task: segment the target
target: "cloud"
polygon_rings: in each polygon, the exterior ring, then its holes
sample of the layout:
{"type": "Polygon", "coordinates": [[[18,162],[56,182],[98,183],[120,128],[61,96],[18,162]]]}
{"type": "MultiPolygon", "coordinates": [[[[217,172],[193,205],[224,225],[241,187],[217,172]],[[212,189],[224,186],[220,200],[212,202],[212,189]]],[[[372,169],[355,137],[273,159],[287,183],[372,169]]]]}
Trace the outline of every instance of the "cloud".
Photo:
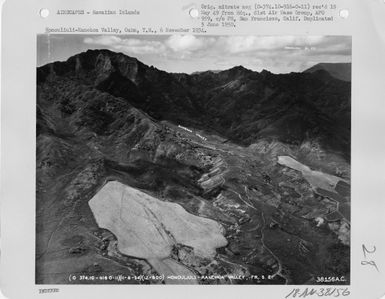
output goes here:
{"type": "Polygon", "coordinates": [[[206,45],[206,40],[202,38],[199,38],[193,35],[172,35],[166,40],[165,44],[171,49],[176,52],[181,52],[185,51],[190,52],[196,51],[202,49],[207,46],[206,45]]]}
{"type": "Polygon", "coordinates": [[[192,53],[207,48],[209,44],[216,40],[212,38],[197,37],[192,35],[172,35],[162,39],[153,40],[150,38],[139,37],[141,38],[123,38],[111,35],[103,35],[105,36],[88,37],[83,40],[85,44],[97,46],[102,46],[117,51],[121,51],[127,54],[136,55],[149,55],[168,56],[177,59],[184,59],[192,53]]]}
{"type": "Polygon", "coordinates": [[[337,53],[346,53],[351,50],[350,39],[342,37],[314,36],[218,36],[216,37],[212,36],[206,37],[190,35],[173,35],[155,39],[150,37],[133,38],[127,37],[123,38],[116,36],[103,35],[105,36],[88,37],[83,40],[87,44],[105,46],[113,49],[135,54],[162,54],[171,56],[173,53],[182,54],[202,53],[216,55],[216,54],[229,55],[246,54],[252,52],[295,50],[299,51],[312,49],[324,52],[337,53]]]}
{"type": "Polygon", "coordinates": [[[285,46],[284,49],[289,50],[300,50],[303,48],[296,46],[285,46]]]}
{"type": "Polygon", "coordinates": [[[109,35],[103,35],[105,36],[90,37],[84,38],[84,43],[87,44],[107,47],[113,50],[120,51],[130,54],[159,54],[163,53],[166,49],[165,45],[159,41],[131,38],[121,38],[117,36],[109,35]]]}
{"type": "Polygon", "coordinates": [[[253,51],[266,51],[283,49],[287,48],[292,49],[301,49],[305,47],[313,47],[322,44],[325,40],[325,36],[231,36],[229,37],[223,37],[219,38],[218,42],[218,46],[228,52],[233,53],[245,53],[253,51]]]}
{"type": "Polygon", "coordinates": [[[267,69],[273,72],[281,72],[300,71],[309,65],[321,62],[346,62],[351,60],[351,37],[343,36],[257,36],[253,35],[245,36],[196,36],[192,35],[124,36],[102,35],[100,36],[89,36],[83,39],[85,46],[102,47],[134,56],[145,63],[154,65],[166,70],[182,72],[191,72],[200,70],[228,68],[237,65],[242,65],[248,68],[256,70],[267,69]]]}

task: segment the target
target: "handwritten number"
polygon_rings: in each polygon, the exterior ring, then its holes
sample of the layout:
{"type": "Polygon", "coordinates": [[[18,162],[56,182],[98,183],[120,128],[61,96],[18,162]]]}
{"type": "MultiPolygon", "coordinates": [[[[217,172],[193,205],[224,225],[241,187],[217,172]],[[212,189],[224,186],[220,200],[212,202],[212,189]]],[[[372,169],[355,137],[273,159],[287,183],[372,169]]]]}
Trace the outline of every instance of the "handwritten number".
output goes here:
{"type": "Polygon", "coordinates": [[[378,272],[379,272],[379,270],[375,262],[373,261],[361,261],[361,265],[370,265],[375,267],[378,272]]]}
{"type": "Polygon", "coordinates": [[[366,259],[365,261],[361,261],[361,265],[365,266],[366,265],[370,265],[376,268],[377,271],[380,272],[374,260],[369,261],[367,259],[367,255],[372,254],[374,254],[376,251],[376,246],[373,246],[372,250],[368,250],[364,244],[362,244],[362,248],[364,257],[366,259]]]}
{"type": "Polygon", "coordinates": [[[375,247],[374,245],[372,251],[368,250],[364,244],[363,243],[362,247],[365,258],[366,258],[366,254],[368,253],[370,254],[375,253],[376,249],[376,245],[375,247]]]}

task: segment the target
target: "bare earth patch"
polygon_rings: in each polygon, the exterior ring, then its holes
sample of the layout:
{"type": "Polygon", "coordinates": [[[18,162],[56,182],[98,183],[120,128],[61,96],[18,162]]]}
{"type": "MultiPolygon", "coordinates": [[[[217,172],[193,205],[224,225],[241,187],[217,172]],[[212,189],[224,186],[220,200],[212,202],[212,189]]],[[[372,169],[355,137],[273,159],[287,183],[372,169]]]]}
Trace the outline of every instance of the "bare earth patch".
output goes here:
{"type": "Polygon", "coordinates": [[[289,156],[278,156],[278,163],[301,172],[304,177],[309,183],[313,188],[321,188],[335,193],[335,188],[338,182],[343,180],[342,178],[325,173],[318,171],[313,171],[307,166],[297,161],[289,156]]]}
{"type": "Polygon", "coordinates": [[[173,245],[180,244],[192,247],[196,256],[213,259],[217,248],[228,245],[222,233],[223,229],[221,225],[212,220],[190,214],[178,204],[162,201],[145,193],[116,181],[110,181],[88,202],[99,226],[111,231],[118,238],[118,249],[122,254],[146,259],[160,274],[169,275],[188,275],[193,273],[185,267],[169,259],[173,245]]]}

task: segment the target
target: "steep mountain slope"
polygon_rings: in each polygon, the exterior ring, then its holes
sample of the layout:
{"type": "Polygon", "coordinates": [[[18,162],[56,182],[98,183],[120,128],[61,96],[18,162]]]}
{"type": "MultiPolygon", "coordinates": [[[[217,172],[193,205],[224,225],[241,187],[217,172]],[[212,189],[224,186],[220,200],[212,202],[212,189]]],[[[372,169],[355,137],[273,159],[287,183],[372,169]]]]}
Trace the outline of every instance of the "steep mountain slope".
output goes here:
{"type": "Polygon", "coordinates": [[[338,79],[349,82],[351,81],[351,63],[320,63],[304,71],[306,73],[313,73],[317,71],[322,70],[326,71],[332,76],[338,79]]]}
{"type": "Polygon", "coordinates": [[[209,73],[194,78],[196,87],[204,85],[207,89],[199,93],[200,88],[195,89],[203,106],[210,116],[210,125],[227,137],[243,144],[250,144],[262,138],[266,138],[292,144],[299,144],[306,140],[317,140],[325,149],[338,151],[348,157],[349,153],[350,119],[350,85],[331,77],[325,72],[318,72],[314,74],[304,74],[294,73],[283,75],[275,75],[268,72],[256,73],[241,67],[237,67],[216,75],[209,73]]]}
{"type": "MultiPolygon", "coordinates": [[[[37,90],[36,283],[163,283],[155,278],[145,282],[133,280],[115,280],[119,275],[132,276],[144,274],[153,277],[161,267],[196,275],[195,281],[202,284],[230,283],[267,284],[312,284],[319,277],[335,276],[344,277],[343,283],[349,283],[350,181],[349,149],[350,139],[350,88],[348,83],[333,78],[327,73],[274,75],[266,71],[258,73],[239,67],[217,73],[205,72],[193,75],[167,73],[145,65],[134,58],[104,50],[94,50],[79,54],[64,62],[56,62],[37,69],[37,90]],[[203,258],[189,246],[171,240],[167,260],[149,262],[139,255],[131,256],[119,251],[119,236],[98,225],[96,216],[109,220],[109,213],[94,215],[89,203],[111,180],[129,187],[120,189],[151,199],[155,206],[166,207],[168,202],[190,214],[217,222],[224,230],[226,240],[211,258],[203,258]],[[282,156],[288,156],[305,165],[306,174],[281,164],[282,156]],[[70,274],[103,276],[108,274],[112,279],[96,281],[77,280],[69,281],[70,274]],[[336,185],[321,188],[323,180],[333,175],[336,185]],[[207,279],[214,275],[225,275],[226,279],[207,279]],[[248,280],[237,280],[234,276],[244,275],[248,280]]],[[[150,230],[155,239],[174,240],[171,233],[167,239],[162,238],[168,231],[162,224],[162,208],[154,215],[144,204],[134,208],[141,212],[134,216],[146,215],[159,230],[150,230]]],[[[132,203],[130,195],[121,193],[121,200],[132,203]]],[[[162,281],[172,284],[172,277],[162,281]]],[[[184,237],[188,231],[177,231],[184,237]]]]}
{"type": "Polygon", "coordinates": [[[104,50],[93,50],[71,57],[68,61],[50,64],[38,69],[38,81],[44,81],[46,77],[55,74],[60,77],[71,78],[82,84],[94,87],[99,90],[125,99],[131,104],[158,120],[167,120],[216,132],[240,144],[248,145],[262,138],[267,138],[293,144],[299,144],[306,140],[318,141],[325,149],[339,152],[349,159],[350,147],[349,143],[350,133],[350,84],[334,78],[324,71],[309,73],[294,73],[282,75],[275,75],[265,71],[258,73],[246,69],[241,66],[217,73],[205,72],[190,76],[185,74],[170,74],[145,65],[134,58],[104,50]]]}

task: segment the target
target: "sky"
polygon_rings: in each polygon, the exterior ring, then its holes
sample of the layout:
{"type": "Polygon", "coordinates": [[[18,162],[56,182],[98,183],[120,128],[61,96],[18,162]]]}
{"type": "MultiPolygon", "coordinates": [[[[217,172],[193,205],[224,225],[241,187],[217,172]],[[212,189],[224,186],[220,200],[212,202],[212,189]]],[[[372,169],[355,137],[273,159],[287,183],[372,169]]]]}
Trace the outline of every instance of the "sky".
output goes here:
{"type": "Polygon", "coordinates": [[[320,62],[351,62],[351,37],[345,36],[204,36],[182,35],[68,35],[43,34],[37,36],[37,65],[40,66],[50,62],[67,60],[71,56],[90,49],[107,49],[134,57],[144,63],[169,72],[188,73],[210,70],[222,70],[241,65],[255,71],[267,70],[276,73],[300,72],[320,62]]]}

